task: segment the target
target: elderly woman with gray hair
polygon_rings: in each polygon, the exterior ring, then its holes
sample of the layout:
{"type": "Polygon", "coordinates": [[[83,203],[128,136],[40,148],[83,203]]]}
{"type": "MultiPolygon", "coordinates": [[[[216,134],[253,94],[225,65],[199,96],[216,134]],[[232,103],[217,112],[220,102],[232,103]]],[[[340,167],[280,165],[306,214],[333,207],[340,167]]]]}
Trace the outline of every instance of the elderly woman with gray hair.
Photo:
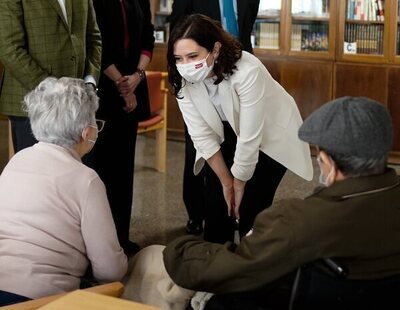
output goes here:
{"type": "Polygon", "coordinates": [[[0,177],[0,306],[26,300],[78,289],[90,261],[94,277],[101,282],[118,281],[125,275],[127,268],[127,259],[118,241],[104,186],[96,172],[82,164],[81,157],[92,149],[100,130],[95,119],[95,113],[98,107],[98,99],[92,88],[85,85],[84,80],[68,78],[47,78],[25,97],[24,103],[29,115],[33,133],[38,143],[15,154],[5,168],[0,177]]]}

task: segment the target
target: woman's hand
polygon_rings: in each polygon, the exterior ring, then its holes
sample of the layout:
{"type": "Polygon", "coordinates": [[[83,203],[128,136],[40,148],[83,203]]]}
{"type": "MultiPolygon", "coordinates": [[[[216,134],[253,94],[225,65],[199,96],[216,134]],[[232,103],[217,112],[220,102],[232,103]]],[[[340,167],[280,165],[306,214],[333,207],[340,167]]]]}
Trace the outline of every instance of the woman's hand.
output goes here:
{"type": "Polygon", "coordinates": [[[235,198],[233,181],[231,180],[230,182],[222,183],[223,190],[223,194],[227,205],[227,210],[229,218],[234,213],[235,209],[235,198]]]}
{"type": "Polygon", "coordinates": [[[234,178],[233,183],[234,197],[235,205],[234,212],[236,219],[240,219],[239,210],[240,206],[244,193],[246,182],[247,181],[242,181],[236,178],[234,178]]]}
{"type": "Polygon", "coordinates": [[[131,75],[127,75],[122,77],[117,81],[116,82],[117,87],[122,96],[125,96],[134,92],[136,88],[140,82],[140,78],[139,74],[135,72],[135,73],[131,75]]]}
{"type": "Polygon", "coordinates": [[[126,94],[128,95],[123,96],[125,102],[125,106],[123,109],[128,113],[132,112],[137,106],[137,102],[136,97],[133,93],[126,94]]]}

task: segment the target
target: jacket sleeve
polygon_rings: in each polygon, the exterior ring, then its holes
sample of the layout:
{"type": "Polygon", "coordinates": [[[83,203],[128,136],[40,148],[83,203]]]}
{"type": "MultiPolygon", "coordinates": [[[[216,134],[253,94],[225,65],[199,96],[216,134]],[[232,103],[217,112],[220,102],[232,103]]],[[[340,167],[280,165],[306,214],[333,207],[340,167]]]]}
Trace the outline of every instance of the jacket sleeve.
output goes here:
{"type": "Polygon", "coordinates": [[[177,99],[184,121],[187,127],[197,153],[206,160],[216,153],[220,148],[220,143],[222,142],[219,137],[214,131],[206,122],[191,101],[189,94],[184,94],[182,99],[177,99]]]}
{"type": "Polygon", "coordinates": [[[167,272],[175,283],[184,288],[215,293],[228,293],[255,290],[295,270],[298,265],[298,254],[294,246],[294,234],[291,229],[291,222],[283,214],[280,206],[274,206],[264,211],[257,216],[252,235],[243,238],[241,242],[236,248],[229,242],[223,245],[206,242],[191,236],[186,236],[179,238],[168,244],[164,251],[164,262],[167,272]]]}
{"type": "Polygon", "coordinates": [[[101,36],[96,20],[96,15],[93,4],[92,0],[87,0],[89,1],[88,10],[88,16],[86,34],[86,49],[85,72],[85,76],[90,75],[94,77],[98,81],[100,75],[101,63],[101,49],[102,47],[101,36]]]}
{"type": "Polygon", "coordinates": [[[92,265],[93,274],[96,279],[103,282],[120,281],[127,271],[127,258],[122,249],[118,241],[114,222],[111,213],[106,194],[106,189],[99,177],[95,177],[90,183],[88,187],[86,200],[83,204],[81,219],[81,229],[86,248],[87,255],[92,265]]]}
{"type": "Polygon", "coordinates": [[[109,20],[106,15],[107,9],[105,5],[105,0],[93,0],[94,7],[96,15],[97,23],[100,30],[102,41],[101,69],[102,70],[117,62],[114,58],[113,46],[112,41],[110,36],[112,35],[110,29],[109,20]]]}
{"type": "Polygon", "coordinates": [[[154,48],[154,40],[155,42],[154,33],[154,27],[151,21],[151,17],[150,4],[148,0],[144,1],[140,1],[140,2],[143,13],[144,18],[143,22],[142,43],[142,50],[149,51],[147,52],[152,52],[154,48]]]}
{"type": "Polygon", "coordinates": [[[234,163],[231,169],[232,174],[237,178],[244,181],[249,180],[253,175],[257,162],[265,124],[264,119],[266,104],[264,100],[265,96],[267,81],[262,73],[261,69],[258,65],[248,64],[252,68],[243,68],[244,74],[241,73],[241,82],[236,83],[234,86],[236,93],[238,94],[240,107],[239,116],[239,122],[240,126],[234,160],[234,163]]]}
{"type": "Polygon", "coordinates": [[[37,86],[41,81],[50,75],[44,68],[40,67],[38,63],[31,57],[27,48],[28,44],[25,39],[26,37],[26,33],[24,23],[24,9],[22,4],[22,0],[0,0],[0,59],[9,74],[23,85],[28,90],[30,90],[37,86]]]}

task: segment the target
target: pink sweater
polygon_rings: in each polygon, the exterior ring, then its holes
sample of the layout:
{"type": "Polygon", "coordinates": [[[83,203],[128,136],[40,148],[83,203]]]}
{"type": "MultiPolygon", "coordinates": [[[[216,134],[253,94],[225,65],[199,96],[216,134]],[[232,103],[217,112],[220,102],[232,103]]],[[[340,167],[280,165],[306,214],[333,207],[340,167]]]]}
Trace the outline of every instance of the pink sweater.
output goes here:
{"type": "Polygon", "coordinates": [[[33,146],[17,153],[8,163],[0,177],[0,289],[31,298],[37,298],[79,288],[80,277],[84,274],[90,260],[95,278],[103,282],[120,280],[125,274],[127,269],[127,259],[118,241],[104,186],[96,172],[82,164],[78,155],[71,151],[53,144],[39,142],[33,146]]]}

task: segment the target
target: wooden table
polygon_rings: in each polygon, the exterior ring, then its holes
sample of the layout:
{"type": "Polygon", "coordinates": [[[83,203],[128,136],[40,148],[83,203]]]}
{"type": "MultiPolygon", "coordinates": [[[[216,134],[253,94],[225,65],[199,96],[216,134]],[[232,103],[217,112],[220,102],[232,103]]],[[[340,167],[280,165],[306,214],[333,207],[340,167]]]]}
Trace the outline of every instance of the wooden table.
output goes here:
{"type": "Polygon", "coordinates": [[[114,309],[123,310],[156,310],[160,308],[134,302],[118,298],[107,296],[86,291],[82,290],[79,290],[69,293],[62,297],[38,309],[49,310],[71,310],[77,309],[82,310],[116,310],[114,309]]]}

